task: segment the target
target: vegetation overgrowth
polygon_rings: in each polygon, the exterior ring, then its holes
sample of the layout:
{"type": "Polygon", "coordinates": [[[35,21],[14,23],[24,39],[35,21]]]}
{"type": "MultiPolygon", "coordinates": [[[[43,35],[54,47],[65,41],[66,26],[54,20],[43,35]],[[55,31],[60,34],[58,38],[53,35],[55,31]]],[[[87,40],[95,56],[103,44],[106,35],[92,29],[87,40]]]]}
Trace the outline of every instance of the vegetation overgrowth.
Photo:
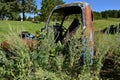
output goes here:
{"type": "MultiPolygon", "coordinates": [[[[40,46],[36,46],[38,47],[36,51],[30,52],[26,44],[22,43],[20,38],[18,37],[18,33],[24,29],[20,29],[18,24],[14,22],[13,23],[13,24],[7,25],[10,26],[10,27],[17,24],[18,28],[13,28],[15,27],[10,28],[10,31],[8,28],[7,34],[6,34],[1,37],[4,39],[0,39],[0,42],[2,42],[2,40],[9,40],[11,44],[14,48],[11,49],[11,52],[4,52],[0,47],[0,79],[8,80],[6,79],[14,80],[12,79],[16,80],[20,79],[21,80],[54,80],[94,80],[107,79],[118,80],[120,79],[119,75],[120,77],[120,53],[120,40],[119,33],[111,35],[112,34],[95,33],[95,49],[96,55],[94,58],[94,63],[91,67],[91,65],[89,65],[89,53],[87,52],[86,64],[84,65],[81,64],[81,58],[80,58],[82,50],[81,49],[82,44],[77,40],[74,38],[73,37],[70,41],[63,45],[59,42],[56,45],[54,42],[54,38],[52,34],[48,34],[48,36],[44,36],[44,38],[40,40],[40,46]],[[115,73],[108,77],[104,77],[99,74],[103,71],[101,70],[103,67],[105,58],[108,53],[109,53],[111,57],[110,57],[114,63],[112,69],[113,71],[114,69],[115,73]]],[[[32,24],[36,26],[37,28],[36,30],[40,28],[39,26],[40,24],[33,23],[27,22],[28,23],[22,22],[23,27],[25,26],[27,30],[31,30],[31,32],[36,29],[33,28],[32,30],[32,24]]],[[[110,23],[115,21],[111,21],[104,22],[107,20],[98,20],[98,23],[96,20],[95,23],[95,30],[100,30],[96,26],[100,26],[100,24],[102,28],[106,23],[108,25],[113,23],[110,23]]],[[[118,20],[116,19],[115,23],[114,24],[118,23],[118,20]]],[[[8,27],[4,24],[1,25],[8,27]]],[[[3,34],[4,34],[4,31],[0,33],[3,34]]],[[[1,29],[0,30],[3,28],[0,26],[1,29]]],[[[22,23],[21,22],[17,22],[20,23],[22,23]]],[[[109,69],[106,67],[105,67],[105,68],[109,69]]],[[[2,22],[5,23],[7,22],[2,22]]],[[[109,26],[104,26],[107,27],[109,26]]]]}

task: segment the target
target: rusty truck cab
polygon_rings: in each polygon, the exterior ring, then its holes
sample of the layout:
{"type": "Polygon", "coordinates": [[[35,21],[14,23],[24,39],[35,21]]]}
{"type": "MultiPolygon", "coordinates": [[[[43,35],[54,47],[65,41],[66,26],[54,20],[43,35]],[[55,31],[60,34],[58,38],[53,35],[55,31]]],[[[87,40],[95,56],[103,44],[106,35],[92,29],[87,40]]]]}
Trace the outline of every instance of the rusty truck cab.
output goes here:
{"type": "MultiPolygon", "coordinates": [[[[62,27],[65,20],[67,16],[74,14],[79,14],[79,15],[81,18],[82,25],[82,29],[83,29],[86,36],[90,36],[92,38],[93,36],[93,20],[92,22],[93,19],[92,12],[90,7],[88,3],[84,2],[79,2],[75,3],[72,3],[59,5],[54,8],[51,12],[48,19],[46,26],[47,32],[49,27],[50,27],[49,24],[51,20],[51,18],[54,13],[59,13],[57,14],[62,15],[61,22],[59,25],[61,27],[62,27]]],[[[92,39],[90,40],[93,41],[92,39]]]]}
{"type": "Polygon", "coordinates": [[[49,32],[49,28],[53,28],[54,34],[55,43],[57,43],[59,41],[62,43],[66,42],[69,39],[74,35],[76,31],[80,28],[81,30],[78,35],[81,36],[79,35],[84,35],[83,41],[84,41],[86,37],[89,44],[90,53],[93,57],[94,53],[94,37],[93,24],[93,20],[92,11],[89,4],[85,2],[77,2],[75,3],[71,3],[59,5],[55,7],[54,8],[51,12],[49,16],[47,21],[46,28],[47,32],[49,32]],[[67,25],[63,24],[67,21],[65,20],[69,20],[67,22],[68,24],[67,25]],[[73,15],[70,17],[68,16],[73,15]],[[59,21],[59,23],[56,22],[59,21]],[[55,17],[56,16],[58,17],[55,17]],[[73,22],[70,22],[71,21],[73,22]],[[67,26],[69,27],[66,27],[67,26]]]}

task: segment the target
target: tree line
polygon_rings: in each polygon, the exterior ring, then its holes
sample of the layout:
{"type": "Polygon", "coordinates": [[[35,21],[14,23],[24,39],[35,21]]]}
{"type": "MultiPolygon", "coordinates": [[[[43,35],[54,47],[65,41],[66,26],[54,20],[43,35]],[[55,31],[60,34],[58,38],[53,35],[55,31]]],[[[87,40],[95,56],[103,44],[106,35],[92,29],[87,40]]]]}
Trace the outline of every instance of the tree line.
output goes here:
{"type": "Polygon", "coordinates": [[[104,10],[106,11],[99,12],[93,11],[93,15],[95,20],[101,19],[114,18],[120,18],[120,10],[104,10]]]}
{"type": "MultiPolygon", "coordinates": [[[[47,18],[50,12],[53,8],[53,7],[57,5],[65,3],[61,0],[42,0],[39,4],[41,5],[41,9],[39,10],[38,11],[36,0],[0,0],[0,20],[6,19],[6,18],[10,20],[21,20],[20,12],[22,15],[22,20],[26,20],[26,16],[25,13],[33,14],[37,14],[37,16],[33,17],[38,20],[38,19],[42,21],[46,21],[47,18]]],[[[31,20],[32,18],[30,17],[27,19],[31,20]]]]}
{"type": "MultiPolygon", "coordinates": [[[[38,4],[42,6],[41,7],[39,10],[37,6],[36,0],[0,0],[0,20],[8,19],[11,20],[26,20],[26,17],[25,13],[33,14],[37,14],[36,15],[34,18],[35,20],[42,21],[46,21],[48,16],[49,16],[50,12],[54,7],[54,6],[65,3],[65,2],[62,1],[64,0],[40,0],[42,1],[38,4]],[[21,12],[22,16],[21,18],[20,14],[21,12]]],[[[120,18],[120,10],[107,10],[105,11],[99,12],[93,11],[93,13],[94,19],[98,19],[109,18],[120,18]]],[[[33,17],[28,17],[28,20],[31,20],[32,18],[33,17]]]]}

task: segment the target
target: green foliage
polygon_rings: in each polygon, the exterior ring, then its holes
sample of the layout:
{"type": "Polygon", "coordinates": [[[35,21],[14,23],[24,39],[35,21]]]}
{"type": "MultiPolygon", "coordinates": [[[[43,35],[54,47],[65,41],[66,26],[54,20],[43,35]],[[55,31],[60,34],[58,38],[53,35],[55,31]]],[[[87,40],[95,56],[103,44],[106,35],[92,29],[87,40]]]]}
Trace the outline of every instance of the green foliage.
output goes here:
{"type": "Polygon", "coordinates": [[[6,1],[8,0],[2,0],[4,1],[0,1],[0,6],[1,4],[0,9],[0,17],[3,19],[8,18],[14,20],[15,20],[19,17],[15,15],[19,15],[20,7],[20,2],[17,0],[10,0],[6,1]]]}
{"type": "Polygon", "coordinates": [[[25,19],[25,13],[37,13],[37,8],[35,0],[20,0],[21,2],[21,10],[23,18],[24,21],[25,19]]]}
{"type": "Polygon", "coordinates": [[[13,30],[11,30],[10,33],[11,34],[9,34],[4,38],[7,38],[5,39],[9,41],[11,46],[12,46],[10,50],[10,52],[8,52],[0,51],[0,65],[1,69],[0,72],[1,70],[0,76],[1,74],[1,79],[15,79],[15,80],[19,79],[23,80],[24,79],[29,79],[31,70],[30,68],[32,64],[32,63],[30,59],[30,55],[28,51],[28,48],[26,47],[26,43],[25,45],[19,38],[18,35],[15,34],[18,33],[13,30]],[[15,33],[12,33],[13,32],[15,33]]]}
{"type": "Polygon", "coordinates": [[[107,18],[105,16],[113,18],[120,18],[119,15],[120,10],[105,10],[107,11],[102,11],[101,13],[104,19],[105,18],[107,18]]]}
{"type": "MultiPolygon", "coordinates": [[[[11,49],[11,53],[6,53],[1,50],[0,53],[0,61],[1,69],[0,67],[1,73],[1,79],[16,79],[14,80],[21,79],[28,79],[33,80],[33,79],[37,80],[42,79],[62,80],[71,79],[81,79],[81,80],[89,78],[91,73],[89,71],[90,69],[88,64],[87,64],[84,66],[80,65],[81,48],[80,41],[74,39],[74,38],[68,42],[64,45],[63,46],[60,42],[56,44],[54,42],[54,38],[52,34],[51,33],[44,37],[45,38],[41,40],[40,45],[36,51],[30,52],[29,51],[26,46],[25,44],[20,44],[22,43],[20,39],[17,37],[16,33],[12,33],[10,32],[9,36],[5,39],[10,40],[11,45],[15,48],[13,48],[11,49]],[[86,70],[89,76],[87,78],[86,74],[86,70]],[[8,57],[7,54],[10,54],[8,57]]],[[[14,29],[12,32],[15,32],[14,29]]],[[[91,78],[92,80],[92,77],[91,78]]]]}
{"type": "MultiPolygon", "coordinates": [[[[21,6],[25,8],[25,12],[34,13],[36,13],[37,8],[36,3],[36,1],[34,0],[21,0],[24,1],[24,5],[23,6],[21,6]]],[[[23,4],[23,3],[22,2],[22,4],[23,4]]]]}
{"type": "Polygon", "coordinates": [[[102,19],[102,14],[99,12],[93,12],[93,16],[95,20],[102,19]]]}
{"type": "Polygon", "coordinates": [[[52,10],[56,5],[63,4],[63,1],[61,0],[42,0],[41,2],[41,6],[42,6],[40,11],[41,15],[40,14],[41,21],[46,21],[49,15],[52,10]]]}
{"type": "MultiPolygon", "coordinates": [[[[1,50],[1,47],[0,50],[0,79],[5,79],[18,80],[18,79],[22,80],[26,79],[33,80],[44,80],[48,79],[53,80],[96,80],[105,79],[99,74],[101,71],[102,66],[103,68],[103,64],[106,53],[110,52],[113,56],[112,59],[115,63],[115,65],[113,68],[113,70],[118,74],[111,79],[119,80],[120,70],[120,61],[119,63],[120,57],[120,40],[119,33],[114,35],[110,35],[98,33],[95,33],[95,45],[96,55],[94,58],[94,65],[89,65],[89,50],[87,53],[88,56],[87,56],[86,60],[88,63],[84,65],[81,64],[80,55],[81,57],[82,46],[81,42],[74,37],[65,44],[63,45],[59,42],[55,44],[54,41],[54,37],[53,32],[48,33],[48,35],[41,39],[40,42],[40,46],[37,45],[37,50],[30,52],[26,44],[22,43],[21,38],[20,40],[17,34],[21,31],[18,30],[21,28],[16,28],[16,26],[20,25],[21,23],[21,22],[9,22],[3,21],[1,22],[2,26],[6,27],[5,30],[8,26],[8,24],[15,26],[9,32],[9,34],[5,34],[4,37],[6,39],[10,41],[11,45],[15,47],[11,49],[11,53],[7,53],[1,50]]],[[[95,21],[95,29],[97,25],[101,27],[102,25],[109,24],[112,22],[115,24],[115,23],[119,21],[119,19],[109,19],[109,21],[103,20],[99,20],[95,21]]],[[[27,22],[22,22],[21,26],[23,26],[27,29],[31,31],[32,31],[33,27],[39,26],[39,23],[38,25],[33,23],[27,22]],[[29,25],[29,29],[28,27],[29,25]],[[31,25],[31,29],[30,27],[31,25]]],[[[1,31],[2,29],[2,28],[0,29],[1,31]]],[[[81,34],[76,34],[79,35],[81,34]]],[[[0,41],[1,43],[1,38],[0,41]]]]}
{"type": "Polygon", "coordinates": [[[114,18],[120,18],[120,10],[104,10],[106,11],[99,12],[93,11],[93,16],[95,20],[101,19],[114,18]]]}
{"type": "Polygon", "coordinates": [[[1,1],[0,2],[0,6],[1,4],[0,9],[0,18],[5,19],[5,18],[9,18],[11,20],[17,20],[19,16],[20,12],[24,13],[23,14],[23,18],[25,19],[25,13],[36,13],[37,11],[37,7],[35,1],[36,0],[22,0],[22,3],[21,0],[3,0],[1,1]]]}

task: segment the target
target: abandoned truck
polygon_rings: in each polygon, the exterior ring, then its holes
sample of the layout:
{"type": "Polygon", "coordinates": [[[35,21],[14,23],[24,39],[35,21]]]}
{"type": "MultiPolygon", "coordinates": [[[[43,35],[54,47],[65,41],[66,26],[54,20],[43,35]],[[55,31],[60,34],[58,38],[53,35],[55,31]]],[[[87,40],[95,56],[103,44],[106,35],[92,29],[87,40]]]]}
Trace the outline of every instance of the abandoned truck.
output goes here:
{"type": "MultiPolygon", "coordinates": [[[[95,54],[94,43],[94,35],[93,20],[93,16],[92,11],[88,3],[84,2],[78,2],[76,3],[72,3],[59,5],[54,8],[51,12],[49,16],[46,24],[44,28],[43,28],[40,30],[44,32],[43,33],[47,35],[48,33],[53,34],[54,38],[54,42],[56,43],[61,42],[63,44],[69,43],[70,39],[75,38],[73,39],[79,40],[82,45],[82,48],[80,44],[80,48],[82,49],[82,51],[80,50],[82,54],[82,56],[80,56],[82,59],[81,63],[85,64],[85,56],[88,56],[85,54],[88,53],[90,56],[90,65],[94,64],[93,63],[93,58],[95,54]],[[86,52],[87,50],[88,48],[89,50],[89,52],[86,52]]],[[[35,50],[33,44],[40,44],[35,38],[37,37],[35,36],[34,36],[30,33],[26,31],[23,31],[19,36],[22,40],[23,42],[27,44],[27,46],[31,52],[32,51],[37,50],[36,48],[35,50]]],[[[103,70],[100,74],[105,76],[107,74],[111,73],[111,71],[104,70],[104,66],[108,65],[108,66],[112,64],[113,66],[113,62],[110,60],[105,59],[103,65],[103,70]]],[[[9,41],[6,40],[1,43],[1,48],[6,52],[10,50],[10,45],[9,41]]],[[[39,40],[41,38],[37,39],[39,40]]],[[[44,39],[44,36],[43,37],[44,39]]]]}
{"type": "Polygon", "coordinates": [[[92,60],[94,55],[94,37],[93,20],[93,16],[92,11],[89,4],[85,2],[78,2],[76,3],[72,3],[59,5],[54,8],[51,12],[49,16],[45,27],[45,31],[48,33],[50,33],[51,28],[54,35],[54,39],[56,44],[59,41],[63,44],[70,40],[76,33],[78,37],[79,35],[78,39],[82,39],[82,42],[84,49],[82,52],[83,60],[84,63],[84,57],[86,52],[84,51],[86,50],[85,46],[87,45],[89,46],[89,50],[91,58],[90,64],[94,63],[93,62],[92,60]]]}
{"type": "MultiPolygon", "coordinates": [[[[46,33],[50,33],[50,29],[51,30],[53,31],[55,43],[57,43],[59,41],[63,44],[70,40],[76,33],[78,37],[79,35],[78,39],[82,39],[82,43],[84,48],[86,45],[86,43],[89,47],[89,51],[91,56],[91,62],[90,60],[91,65],[93,63],[92,59],[94,54],[94,38],[93,21],[92,22],[93,18],[93,17],[91,9],[88,3],[84,2],[79,2],[75,3],[72,3],[59,5],[54,8],[51,12],[49,16],[45,27],[44,30],[46,33]],[[82,38],[81,37],[82,35],[82,38]]],[[[24,40],[27,44],[30,49],[32,48],[34,43],[34,38],[32,42],[31,38],[27,38],[29,37],[28,35],[26,39],[24,36],[24,40]],[[31,40],[28,40],[29,39],[31,40]]],[[[6,42],[5,42],[1,44],[3,49],[9,48],[9,43],[6,42]],[[6,43],[7,43],[8,46],[6,48],[6,43]]],[[[83,57],[84,57],[86,52],[85,53],[86,48],[85,47],[82,54],[83,57]]],[[[83,58],[83,62],[84,62],[84,58],[83,58]]]]}
{"type": "MultiPolygon", "coordinates": [[[[95,55],[94,42],[94,35],[93,18],[93,14],[89,4],[85,2],[79,2],[75,3],[72,3],[59,5],[54,8],[51,12],[49,16],[45,27],[45,31],[48,33],[52,34],[50,30],[52,30],[52,31],[54,35],[54,39],[56,44],[59,40],[62,44],[64,44],[68,42],[72,40],[69,40],[73,38],[79,40],[80,40],[80,41],[82,45],[80,48],[82,48],[81,55],[82,53],[81,57],[82,61],[81,59],[82,64],[85,64],[85,60],[86,58],[84,57],[89,56],[90,56],[89,59],[89,64],[92,65],[93,65],[94,56],[97,56],[95,55]]],[[[100,72],[100,75],[105,76],[110,75],[108,74],[114,73],[113,69],[111,72],[109,69],[109,65],[113,64],[113,61],[109,59],[108,60],[105,56],[105,58],[103,62],[103,66],[100,72]],[[106,70],[104,69],[108,68],[108,70],[106,70]],[[106,67],[107,64],[108,67],[106,67]]],[[[106,56],[108,57],[110,56],[108,55],[106,56]]]]}

